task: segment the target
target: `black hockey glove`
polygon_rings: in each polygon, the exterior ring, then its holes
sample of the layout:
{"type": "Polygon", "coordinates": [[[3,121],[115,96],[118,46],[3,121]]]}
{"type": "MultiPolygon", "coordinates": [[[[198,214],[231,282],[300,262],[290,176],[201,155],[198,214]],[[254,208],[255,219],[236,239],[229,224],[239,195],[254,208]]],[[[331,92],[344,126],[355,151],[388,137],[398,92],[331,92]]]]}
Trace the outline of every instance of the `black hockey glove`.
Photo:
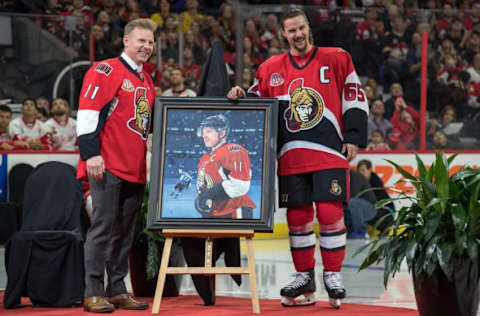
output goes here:
{"type": "Polygon", "coordinates": [[[229,200],[230,198],[226,193],[221,183],[217,183],[214,187],[207,191],[206,190],[202,190],[195,200],[195,207],[197,211],[203,215],[210,215],[213,208],[213,204],[217,202],[229,200]]]}

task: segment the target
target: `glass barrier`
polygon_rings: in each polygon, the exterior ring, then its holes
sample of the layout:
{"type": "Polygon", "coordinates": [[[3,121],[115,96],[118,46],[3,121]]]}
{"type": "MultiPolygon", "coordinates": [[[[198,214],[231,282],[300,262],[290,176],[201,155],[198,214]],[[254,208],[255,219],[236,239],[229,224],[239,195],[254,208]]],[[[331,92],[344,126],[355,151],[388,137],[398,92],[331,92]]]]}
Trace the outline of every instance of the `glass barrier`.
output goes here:
{"type": "MultiPolygon", "coordinates": [[[[427,149],[480,150],[480,54],[480,12],[478,6],[465,10],[407,10],[399,13],[380,8],[352,8],[344,9],[332,7],[302,6],[310,21],[314,43],[318,46],[338,46],[350,52],[371,108],[369,131],[371,145],[369,150],[411,150],[427,149]],[[421,106],[422,38],[425,31],[427,37],[426,102],[424,111],[421,106]],[[424,149],[420,147],[422,137],[427,141],[424,149]],[[419,134],[423,123],[425,127],[425,136],[419,134]],[[390,121],[394,126],[380,120],[382,116],[390,121]]],[[[60,96],[68,101],[75,117],[83,75],[93,61],[118,56],[122,48],[122,27],[133,17],[151,17],[159,26],[155,34],[157,46],[147,67],[154,77],[158,95],[171,87],[170,74],[174,68],[182,68],[185,86],[194,90],[198,88],[202,67],[212,43],[219,40],[223,45],[225,60],[231,83],[247,88],[252,84],[256,68],[268,58],[285,51],[286,45],[279,31],[281,15],[291,6],[281,5],[247,5],[242,3],[224,4],[219,8],[202,10],[194,17],[184,13],[173,13],[160,6],[150,12],[112,13],[92,8],[92,15],[37,15],[0,12],[0,29],[7,30],[0,37],[0,73],[2,78],[0,86],[0,101],[8,99],[17,104],[27,97],[52,99],[60,96]]]]}

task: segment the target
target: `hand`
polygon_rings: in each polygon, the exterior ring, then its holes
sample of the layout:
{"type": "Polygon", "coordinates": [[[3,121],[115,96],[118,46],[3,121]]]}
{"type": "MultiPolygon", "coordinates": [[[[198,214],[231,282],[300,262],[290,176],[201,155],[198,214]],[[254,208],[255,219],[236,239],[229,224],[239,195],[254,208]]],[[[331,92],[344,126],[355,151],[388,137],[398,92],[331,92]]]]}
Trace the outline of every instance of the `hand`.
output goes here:
{"type": "Polygon", "coordinates": [[[88,178],[92,178],[93,180],[98,181],[102,180],[105,169],[104,162],[103,158],[99,155],[90,158],[86,160],[88,178]]]}
{"type": "Polygon", "coordinates": [[[40,150],[45,149],[45,147],[39,139],[35,139],[28,141],[29,148],[35,150],[40,150]]]}
{"type": "Polygon", "coordinates": [[[6,141],[4,144],[3,142],[0,146],[0,149],[3,150],[13,150],[14,148],[14,146],[9,144],[6,141]]]}
{"type": "Polygon", "coordinates": [[[357,154],[358,150],[358,146],[353,144],[348,143],[344,143],[342,147],[342,154],[348,153],[346,158],[349,162],[355,158],[357,154]]]}
{"type": "Polygon", "coordinates": [[[15,147],[29,148],[29,144],[27,142],[18,140],[16,141],[14,141],[13,144],[15,147]]]}
{"type": "Polygon", "coordinates": [[[212,210],[213,203],[212,199],[208,198],[208,194],[206,190],[201,190],[200,194],[199,194],[195,200],[195,207],[198,212],[203,215],[209,215],[212,210]]]}
{"type": "Polygon", "coordinates": [[[238,98],[242,98],[246,97],[246,94],[244,90],[239,86],[234,86],[227,94],[227,98],[230,100],[237,100],[238,98]]]}

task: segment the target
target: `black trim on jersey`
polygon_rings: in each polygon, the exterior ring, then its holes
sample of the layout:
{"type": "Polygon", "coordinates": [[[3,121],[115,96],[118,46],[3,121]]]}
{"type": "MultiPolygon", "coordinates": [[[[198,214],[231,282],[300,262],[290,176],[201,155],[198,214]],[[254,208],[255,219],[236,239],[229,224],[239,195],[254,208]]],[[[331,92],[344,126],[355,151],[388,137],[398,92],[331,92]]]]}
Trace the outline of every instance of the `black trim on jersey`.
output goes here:
{"type": "Polygon", "coordinates": [[[341,230],[343,231],[333,232],[329,232],[325,233],[325,232],[320,233],[320,234],[322,237],[326,237],[337,236],[342,235],[346,233],[346,230],[341,230]]]}
{"type": "Polygon", "coordinates": [[[328,251],[332,252],[341,250],[347,248],[344,246],[339,246],[341,247],[332,248],[328,248],[320,247],[321,250],[328,251]]]}
{"type": "Polygon", "coordinates": [[[126,68],[139,79],[142,81],[144,81],[143,78],[141,78],[139,73],[130,66],[126,60],[124,60],[120,55],[119,59],[126,68]]]}
{"type": "Polygon", "coordinates": [[[368,116],[366,112],[358,108],[351,108],[344,113],[344,118],[345,134],[344,138],[343,143],[348,143],[357,145],[358,147],[365,148],[367,144],[368,130],[368,116]]]}
{"type": "Polygon", "coordinates": [[[287,100],[279,100],[278,130],[277,147],[279,152],[285,143],[296,140],[307,141],[324,145],[341,153],[342,145],[342,140],[336,131],[336,129],[332,122],[324,117],[315,127],[295,133],[289,132],[285,126],[285,122],[284,115],[285,109],[289,108],[290,104],[287,100]]]}
{"type": "Polygon", "coordinates": [[[308,61],[306,62],[304,66],[301,67],[296,64],[294,60],[292,55],[291,55],[289,51],[288,54],[290,61],[294,67],[295,68],[299,70],[301,70],[307,67],[309,64],[314,58],[317,52],[318,48],[319,47],[314,46],[314,50],[308,61]]]}
{"type": "Polygon", "coordinates": [[[109,103],[103,107],[99,114],[99,119],[97,127],[94,132],[87,134],[80,135],[78,138],[78,143],[80,156],[82,161],[85,161],[91,157],[100,155],[99,135],[104,126],[106,122],[109,111],[111,104],[109,103]]]}
{"type": "Polygon", "coordinates": [[[292,236],[307,236],[315,233],[313,232],[315,231],[312,231],[308,232],[289,232],[289,235],[292,236]]]}
{"type": "Polygon", "coordinates": [[[294,250],[304,250],[313,249],[315,248],[315,244],[311,246],[299,247],[292,247],[289,249],[294,250]]]}

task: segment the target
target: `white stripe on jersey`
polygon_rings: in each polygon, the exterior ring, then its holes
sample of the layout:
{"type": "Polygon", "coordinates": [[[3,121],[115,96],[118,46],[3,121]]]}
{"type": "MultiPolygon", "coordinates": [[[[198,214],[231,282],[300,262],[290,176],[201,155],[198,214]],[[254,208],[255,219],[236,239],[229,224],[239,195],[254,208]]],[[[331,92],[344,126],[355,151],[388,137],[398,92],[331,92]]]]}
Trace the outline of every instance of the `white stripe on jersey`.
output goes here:
{"type": "Polygon", "coordinates": [[[237,179],[230,177],[229,176],[229,180],[222,181],[222,185],[227,195],[232,198],[238,197],[248,193],[250,186],[250,181],[246,181],[237,179]]]}
{"type": "Polygon", "coordinates": [[[320,245],[322,248],[331,249],[342,247],[346,246],[346,233],[344,233],[340,235],[328,236],[320,236],[319,239],[320,245]]]}
{"type": "MultiPolygon", "coordinates": [[[[368,102],[364,92],[362,88],[361,94],[362,92],[364,100],[362,101],[358,100],[358,94],[357,97],[353,100],[349,101],[345,100],[345,91],[342,92],[342,115],[348,110],[353,108],[357,108],[362,110],[366,112],[368,117],[369,111],[368,102]]],[[[355,71],[354,71],[348,75],[345,81],[345,87],[349,84],[357,84],[358,89],[360,89],[361,85],[361,83],[355,71]]]]}
{"type": "Polygon", "coordinates": [[[77,135],[78,137],[85,134],[89,134],[94,132],[97,128],[99,120],[99,116],[100,112],[98,111],[92,110],[88,110],[82,109],[84,110],[79,110],[77,113],[77,135]]]}
{"type": "Polygon", "coordinates": [[[287,151],[294,149],[307,149],[316,150],[329,153],[337,156],[343,159],[344,160],[346,160],[345,156],[340,153],[337,151],[324,145],[307,141],[303,141],[297,140],[295,141],[291,141],[286,143],[281,149],[278,155],[278,159],[279,158],[284,155],[287,151]]]}

